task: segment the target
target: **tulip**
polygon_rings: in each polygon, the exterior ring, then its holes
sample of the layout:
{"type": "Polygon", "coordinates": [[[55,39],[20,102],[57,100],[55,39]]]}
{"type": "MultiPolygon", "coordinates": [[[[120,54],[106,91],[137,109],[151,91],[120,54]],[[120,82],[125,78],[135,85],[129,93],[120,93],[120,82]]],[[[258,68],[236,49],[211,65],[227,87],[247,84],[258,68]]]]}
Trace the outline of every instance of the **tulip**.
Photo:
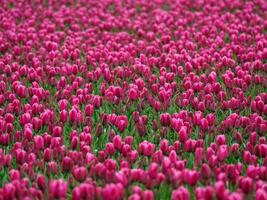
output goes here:
{"type": "Polygon", "coordinates": [[[131,146],[132,145],[134,140],[133,136],[126,136],[125,139],[125,143],[131,146]]]}
{"type": "Polygon", "coordinates": [[[17,163],[22,164],[25,162],[26,162],[27,152],[21,149],[19,149],[15,151],[15,155],[16,161],[17,163]]]}
{"type": "Polygon", "coordinates": [[[20,172],[17,170],[12,169],[12,171],[11,169],[9,173],[10,179],[11,181],[18,180],[20,180],[21,176],[20,178],[20,172]]]}
{"type": "Polygon", "coordinates": [[[121,171],[117,172],[116,171],[114,178],[114,179],[116,183],[121,183],[125,188],[127,186],[128,182],[127,176],[121,171]]]}
{"type": "Polygon", "coordinates": [[[86,170],[86,168],[84,167],[78,167],[73,170],[73,175],[76,180],[80,182],[84,181],[85,180],[87,175],[86,170]]]}
{"type": "Polygon", "coordinates": [[[169,159],[172,160],[170,161],[174,163],[175,162],[178,160],[178,157],[175,151],[173,150],[171,150],[169,154],[169,159]]]}
{"type": "Polygon", "coordinates": [[[46,180],[45,176],[41,175],[40,174],[37,178],[37,183],[39,188],[44,191],[46,187],[46,180]]]}
{"type": "Polygon", "coordinates": [[[169,113],[164,113],[166,114],[161,114],[160,117],[160,122],[162,126],[169,126],[171,119],[171,117],[169,113]]]}
{"type": "Polygon", "coordinates": [[[267,198],[266,190],[262,189],[258,189],[256,192],[255,199],[258,200],[266,200],[267,198]]]}
{"type": "Polygon", "coordinates": [[[253,182],[251,178],[247,177],[242,177],[240,181],[239,182],[239,186],[242,190],[243,192],[247,194],[252,192],[253,188],[253,182]]]}
{"type": "Polygon", "coordinates": [[[182,144],[183,143],[187,140],[188,136],[187,134],[187,130],[186,126],[182,126],[178,134],[179,134],[179,140],[182,144]]]}
{"type": "Polygon", "coordinates": [[[4,161],[4,166],[6,166],[10,167],[11,165],[12,159],[12,155],[8,154],[6,156],[5,154],[4,161]]]}
{"type": "Polygon", "coordinates": [[[122,140],[120,136],[118,135],[116,135],[113,139],[113,143],[114,147],[118,150],[120,150],[122,146],[122,140]]]}
{"type": "Polygon", "coordinates": [[[136,194],[133,194],[129,196],[129,200],[141,200],[142,199],[140,195],[136,194]]]}
{"type": "Polygon", "coordinates": [[[228,156],[228,149],[226,145],[221,145],[218,150],[217,152],[217,156],[219,161],[224,161],[228,156]]]}
{"type": "Polygon", "coordinates": [[[53,129],[53,137],[61,137],[63,132],[62,128],[59,126],[55,126],[53,129]]]}
{"type": "Polygon", "coordinates": [[[8,183],[4,185],[3,190],[3,195],[5,199],[15,199],[15,194],[16,190],[15,186],[11,183],[8,183]]]}
{"type": "Polygon", "coordinates": [[[52,161],[48,163],[48,171],[46,171],[50,174],[57,174],[58,172],[58,167],[56,162],[52,161]]]}
{"type": "MultiPolygon", "coordinates": [[[[68,119],[68,112],[66,110],[62,110],[61,112],[60,110],[60,122],[65,123],[68,119]]],[[[72,120],[73,120],[73,119],[72,118],[72,120]]]]}
{"type": "Polygon", "coordinates": [[[249,140],[250,144],[255,145],[256,143],[257,137],[257,133],[256,132],[252,132],[249,138],[249,140]]]}
{"type": "Polygon", "coordinates": [[[51,180],[49,183],[49,196],[52,198],[66,198],[67,194],[68,187],[67,182],[66,182],[63,180],[51,180]]]}
{"type": "Polygon", "coordinates": [[[190,195],[187,189],[182,186],[180,186],[180,187],[172,192],[172,200],[188,200],[190,199],[190,195]]]}
{"type": "Polygon", "coordinates": [[[154,195],[152,191],[150,190],[145,190],[143,193],[143,199],[146,200],[153,200],[154,199],[154,195]]]}
{"type": "Polygon", "coordinates": [[[218,145],[225,145],[226,143],[226,139],[224,135],[217,135],[216,141],[218,145]]]}
{"type": "Polygon", "coordinates": [[[215,190],[216,198],[221,199],[224,197],[225,189],[226,191],[224,183],[222,181],[218,181],[217,183],[216,181],[214,188],[215,190]]]}
{"type": "Polygon", "coordinates": [[[106,144],[106,148],[105,148],[107,153],[112,156],[115,152],[115,149],[113,143],[108,143],[106,144]]]}
{"type": "Polygon", "coordinates": [[[195,158],[197,162],[201,162],[204,158],[204,149],[202,148],[198,148],[200,147],[196,148],[195,154],[195,158]]]}
{"type": "Polygon", "coordinates": [[[204,164],[203,163],[200,170],[200,174],[203,179],[209,179],[211,176],[211,170],[209,166],[210,165],[204,164]]]}
{"type": "Polygon", "coordinates": [[[73,162],[71,158],[67,156],[63,158],[62,163],[62,171],[65,172],[70,171],[73,165],[73,162]]]}
{"type": "Polygon", "coordinates": [[[151,163],[149,166],[148,173],[150,177],[154,179],[155,178],[157,177],[158,169],[158,164],[156,163],[151,163]]]}
{"type": "Polygon", "coordinates": [[[121,153],[124,155],[122,156],[127,156],[127,154],[131,151],[131,147],[127,144],[125,144],[122,146],[121,153]]]}
{"type": "Polygon", "coordinates": [[[102,197],[104,200],[111,199],[109,200],[121,199],[123,195],[124,191],[123,186],[119,183],[115,184],[109,184],[107,185],[103,188],[101,194],[102,192],[102,197]]]}
{"type": "Polygon", "coordinates": [[[95,132],[96,137],[100,137],[101,136],[103,132],[103,128],[102,124],[98,124],[96,128],[96,134],[95,132]]]}
{"type": "Polygon", "coordinates": [[[0,143],[3,145],[7,146],[9,144],[10,140],[10,136],[7,134],[2,134],[0,137],[0,143]]]}
{"type": "Polygon", "coordinates": [[[169,143],[168,140],[164,139],[162,140],[161,140],[160,144],[160,148],[163,153],[166,153],[168,149],[169,144],[167,143],[169,143]]]}
{"type": "Polygon", "coordinates": [[[185,182],[192,186],[193,186],[197,183],[199,174],[195,171],[191,171],[186,169],[186,170],[183,171],[183,177],[185,182]]]}
{"type": "Polygon", "coordinates": [[[69,115],[69,119],[71,123],[73,123],[77,122],[77,118],[78,114],[76,109],[74,108],[73,107],[70,111],[69,115]]]}
{"type": "Polygon", "coordinates": [[[48,162],[51,158],[52,154],[51,156],[51,150],[48,148],[47,147],[44,151],[44,156],[43,154],[44,158],[44,161],[48,162]]]}
{"type": "Polygon", "coordinates": [[[93,115],[94,109],[93,105],[89,104],[88,103],[85,107],[85,112],[86,116],[92,116],[93,115]]]}
{"type": "Polygon", "coordinates": [[[126,128],[128,124],[128,121],[124,120],[119,120],[121,121],[117,122],[117,127],[120,132],[123,132],[126,128]]]}
{"type": "Polygon", "coordinates": [[[138,92],[134,89],[133,88],[129,90],[129,96],[130,100],[133,100],[134,101],[138,99],[138,92]]]}

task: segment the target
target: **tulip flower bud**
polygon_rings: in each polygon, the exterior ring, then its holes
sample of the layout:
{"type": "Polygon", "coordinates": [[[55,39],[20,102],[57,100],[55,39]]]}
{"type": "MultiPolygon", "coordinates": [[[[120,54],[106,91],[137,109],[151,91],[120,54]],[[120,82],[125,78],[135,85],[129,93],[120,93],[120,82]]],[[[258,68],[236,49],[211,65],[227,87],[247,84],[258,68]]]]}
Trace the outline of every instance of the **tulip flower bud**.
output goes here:
{"type": "Polygon", "coordinates": [[[145,190],[143,193],[143,200],[153,200],[154,199],[154,195],[152,191],[150,190],[145,190]]]}
{"type": "Polygon", "coordinates": [[[185,143],[188,137],[187,131],[187,127],[186,126],[182,126],[178,134],[179,136],[179,140],[181,143],[185,143]]]}
{"type": "Polygon", "coordinates": [[[85,112],[86,116],[92,116],[93,115],[94,109],[93,105],[89,104],[88,103],[85,107],[85,112]]]}
{"type": "Polygon", "coordinates": [[[148,172],[149,176],[153,179],[157,177],[158,169],[159,168],[157,163],[154,163],[154,162],[150,164],[149,167],[148,172]]]}
{"type": "Polygon", "coordinates": [[[115,148],[120,151],[120,150],[122,146],[122,140],[120,135],[116,135],[113,139],[113,143],[115,148]]]}
{"type": "Polygon", "coordinates": [[[183,200],[181,199],[185,200],[189,200],[190,198],[190,194],[186,188],[182,186],[180,186],[180,187],[172,192],[172,200],[181,200],[179,199],[183,200]]]}
{"type": "Polygon", "coordinates": [[[62,163],[62,170],[63,172],[67,172],[71,170],[73,165],[73,162],[71,158],[67,156],[63,158],[62,163]]]}
{"type": "Polygon", "coordinates": [[[219,161],[224,161],[228,156],[228,149],[226,145],[221,145],[218,150],[217,152],[217,156],[219,161]]]}
{"type": "Polygon", "coordinates": [[[34,143],[35,149],[40,150],[44,149],[44,140],[42,136],[38,135],[37,135],[35,136],[34,137],[34,143]]]}
{"type": "Polygon", "coordinates": [[[12,183],[8,183],[4,185],[3,190],[3,195],[5,199],[15,199],[16,188],[15,187],[12,183]]]}
{"type": "Polygon", "coordinates": [[[20,177],[20,172],[18,170],[12,169],[12,171],[11,169],[9,173],[10,179],[11,181],[18,180],[20,180],[21,176],[20,177]]]}
{"type": "Polygon", "coordinates": [[[47,147],[44,151],[44,156],[43,154],[44,158],[44,162],[45,161],[47,162],[51,160],[52,155],[51,154],[51,150],[48,148],[47,147]]]}
{"type": "Polygon", "coordinates": [[[55,176],[58,172],[58,166],[56,162],[52,161],[48,163],[48,173],[50,174],[54,174],[55,176]]]}
{"type": "Polygon", "coordinates": [[[115,152],[115,149],[113,143],[108,143],[107,142],[106,147],[105,149],[107,154],[112,156],[115,152]]]}
{"type": "Polygon", "coordinates": [[[103,125],[99,123],[96,128],[96,129],[95,133],[96,137],[100,137],[102,135],[103,131],[103,125]]]}
{"type": "Polygon", "coordinates": [[[162,126],[169,126],[171,119],[171,115],[168,113],[163,113],[165,114],[160,114],[160,122],[162,126]]]}
{"type": "Polygon", "coordinates": [[[203,161],[204,157],[204,149],[202,148],[198,148],[200,147],[196,148],[195,154],[195,158],[197,162],[199,162],[203,161]]]}
{"type": "Polygon", "coordinates": [[[128,93],[130,100],[134,101],[138,99],[138,93],[136,89],[132,88],[129,90],[129,95],[128,93]]]}
{"type": "Polygon", "coordinates": [[[226,144],[226,140],[225,135],[219,135],[216,137],[216,141],[219,146],[221,145],[225,145],[226,144]]]}
{"type": "Polygon", "coordinates": [[[87,175],[86,170],[86,168],[84,167],[78,167],[74,169],[72,175],[73,173],[74,178],[78,181],[81,182],[85,180],[87,175]]]}
{"type": "Polygon", "coordinates": [[[257,140],[257,133],[256,132],[252,132],[249,138],[249,141],[251,145],[255,145],[257,140]]]}
{"type": "Polygon", "coordinates": [[[61,137],[63,132],[62,127],[59,126],[55,126],[53,129],[53,137],[61,137]]]}
{"type": "Polygon", "coordinates": [[[242,177],[239,182],[239,188],[241,188],[244,193],[247,194],[252,192],[253,188],[253,182],[251,178],[249,177],[242,177]]]}
{"type": "Polygon", "coordinates": [[[73,123],[77,122],[77,118],[78,114],[77,110],[74,108],[73,107],[70,111],[69,115],[69,119],[71,123],[73,123]]]}
{"type": "Polygon", "coordinates": [[[45,176],[41,175],[40,174],[37,178],[37,183],[39,188],[43,191],[46,189],[46,180],[45,176]]]}
{"type": "Polygon", "coordinates": [[[256,191],[255,200],[267,200],[267,195],[266,190],[259,188],[261,189],[259,189],[256,191]]]}
{"type": "Polygon", "coordinates": [[[133,136],[126,136],[125,139],[125,143],[131,146],[132,145],[134,140],[133,136]]]}
{"type": "Polygon", "coordinates": [[[164,139],[162,140],[161,140],[160,144],[160,148],[163,153],[166,153],[168,150],[169,143],[168,140],[164,139]]]}
{"type": "Polygon", "coordinates": [[[67,194],[68,187],[67,182],[66,182],[63,180],[51,180],[49,184],[49,196],[52,198],[66,198],[67,194]]]}
{"type": "Polygon", "coordinates": [[[60,122],[64,123],[67,122],[68,118],[68,112],[66,110],[62,110],[61,112],[60,110],[60,122]]]}

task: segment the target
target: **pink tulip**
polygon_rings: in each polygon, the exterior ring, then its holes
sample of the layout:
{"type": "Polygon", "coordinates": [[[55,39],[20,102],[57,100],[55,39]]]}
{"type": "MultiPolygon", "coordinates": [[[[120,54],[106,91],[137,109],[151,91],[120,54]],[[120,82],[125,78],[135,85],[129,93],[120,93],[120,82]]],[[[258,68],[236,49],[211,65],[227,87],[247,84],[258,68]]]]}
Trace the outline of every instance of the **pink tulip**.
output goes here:
{"type": "Polygon", "coordinates": [[[178,134],[179,134],[179,141],[182,143],[186,142],[186,141],[188,137],[187,131],[187,127],[186,126],[182,126],[178,134]]]}
{"type": "Polygon", "coordinates": [[[191,171],[187,169],[183,171],[183,178],[185,182],[192,186],[196,184],[198,180],[198,176],[199,176],[198,172],[194,171],[191,171]]]}
{"type": "Polygon", "coordinates": [[[258,200],[266,200],[267,198],[266,190],[262,189],[258,189],[256,192],[255,199],[258,200]]]}
{"type": "Polygon", "coordinates": [[[123,132],[127,126],[128,124],[129,123],[125,120],[122,120],[117,123],[117,127],[120,132],[123,132]]]}
{"type": "Polygon", "coordinates": [[[180,187],[172,192],[172,200],[188,200],[190,199],[190,195],[187,189],[182,186],[180,186],[180,187]]]}
{"type": "Polygon", "coordinates": [[[146,200],[153,200],[154,199],[154,195],[152,191],[150,190],[145,190],[143,193],[143,199],[146,200]]]}
{"type": "Polygon", "coordinates": [[[77,110],[74,108],[73,107],[70,111],[69,116],[70,122],[74,123],[77,122],[77,115],[78,117],[77,110]]]}
{"type": "Polygon", "coordinates": [[[133,88],[129,90],[129,94],[130,100],[134,100],[133,101],[137,100],[138,96],[138,92],[134,89],[133,88]]]}
{"type": "MultiPolygon", "coordinates": [[[[66,110],[62,110],[61,112],[60,110],[60,122],[64,123],[67,122],[68,118],[68,114],[66,110]]],[[[73,120],[73,119],[72,118],[72,120],[73,120]]]]}
{"type": "Polygon", "coordinates": [[[157,177],[158,169],[158,164],[156,163],[151,163],[149,166],[148,172],[150,177],[152,178],[156,178],[157,177]]]}
{"type": "Polygon", "coordinates": [[[46,180],[45,176],[41,175],[40,174],[37,178],[37,182],[38,186],[41,190],[45,190],[46,188],[46,180]]]}
{"type": "Polygon", "coordinates": [[[107,185],[103,188],[101,194],[102,192],[102,197],[104,200],[111,199],[109,200],[121,199],[123,197],[124,191],[123,186],[119,183],[115,184],[111,184],[107,185]]]}
{"type": "Polygon", "coordinates": [[[160,144],[160,148],[163,153],[167,153],[169,145],[169,144],[168,140],[164,139],[162,140],[161,140],[160,144]]]}
{"type": "Polygon", "coordinates": [[[218,150],[217,152],[217,156],[219,161],[224,161],[228,156],[228,149],[226,145],[221,145],[218,150]]]}
{"type": "Polygon", "coordinates": [[[117,150],[120,150],[122,146],[122,140],[120,136],[118,135],[117,135],[113,138],[113,142],[114,146],[117,150]]]}
{"type": "Polygon", "coordinates": [[[131,146],[132,145],[134,140],[133,136],[126,136],[125,139],[125,143],[131,146]]]}
{"type": "Polygon", "coordinates": [[[169,113],[164,113],[166,114],[161,114],[160,117],[160,122],[162,126],[169,126],[171,119],[171,117],[169,113]]]}
{"type": "Polygon", "coordinates": [[[107,143],[106,146],[106,151],[109,155],[113,155],[115,153],[115,149],[113,143],[107,143]]]}
{"type": "Polygon", "coordinates": [[[78,167],[74,169],[72,173],[73,173],[73,175],[76,180],[81,182],[85,180],[87,175],[86,170],[86,168],[84,167],[78,167]]]}
{"type": "Polygon", "coordinates": [[[243,192],[247,194],[252,192],[253,188],[253,182],[251,178],[247,177],[241,177],[240,181],[239,182],[239,187],[241,188],[243,192]]]}
{"type": "Polygon", "coordinates": [[[72,169],[73,163],[72,159],[69,157],[67,156],[63,158],[62,163],[62,171],[65,172],[70,171],[72,169]]]}
{"type": "Polygon", "coordinates": [[[49,183],[49,196],[52,198],[66,198],[68,189],[68,186],[66,182],[62,180],[51,180],[49,183]]]}
{"type": "Polygon", "coordinates": [[[16,190],[13,184],[12,183],[8,183],[4,185],[3,190],[3,195],[5,199],[15,199],[15,194],[16,190]]]}
{"type": "Polygon", "coordinates": [[[94,107],[90,104],[88,104],[85,106],[85,110],[86,116],[92,116],[94,111],[94,107]]]}
{"type": "Polygon", "coordinates": [[[226,143],[226,139],[224,135],[217,135],[216,140],[217,144],[220,145],[225,145],[226,143]]]}

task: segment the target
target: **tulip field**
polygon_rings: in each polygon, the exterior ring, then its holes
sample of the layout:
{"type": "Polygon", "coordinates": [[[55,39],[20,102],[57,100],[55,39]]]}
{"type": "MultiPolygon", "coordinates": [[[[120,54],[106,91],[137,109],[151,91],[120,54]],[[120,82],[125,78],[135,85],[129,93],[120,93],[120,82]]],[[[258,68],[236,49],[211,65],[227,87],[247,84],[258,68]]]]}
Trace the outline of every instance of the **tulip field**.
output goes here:
{"type": "Polygon", "coordinates": [[[267,0],[0,0],[0,200],[60,199],[109,200],[214,200],[267,200],[267,0]]]}

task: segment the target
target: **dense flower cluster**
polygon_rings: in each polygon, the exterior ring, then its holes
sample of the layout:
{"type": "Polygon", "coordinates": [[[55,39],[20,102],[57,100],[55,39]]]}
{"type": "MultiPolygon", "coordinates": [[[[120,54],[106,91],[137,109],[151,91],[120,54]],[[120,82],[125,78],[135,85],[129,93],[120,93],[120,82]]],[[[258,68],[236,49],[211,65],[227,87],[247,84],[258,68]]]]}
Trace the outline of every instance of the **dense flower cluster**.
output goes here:
{"type": "Polygon", "coordinates": [[[20,0],[5,0],[0,2],[0,200],[26,199],[95,199],[112,200],[123,199],[138,200],[167,199],[179,200],[196,199],[219,200],[248,199],[267,200],[267,12],[267,2],[263,0],[244,1],[240,0],[198,0],[194,1],[182,0],[134,0],[36,0],[32,1],[20,0]]]}

